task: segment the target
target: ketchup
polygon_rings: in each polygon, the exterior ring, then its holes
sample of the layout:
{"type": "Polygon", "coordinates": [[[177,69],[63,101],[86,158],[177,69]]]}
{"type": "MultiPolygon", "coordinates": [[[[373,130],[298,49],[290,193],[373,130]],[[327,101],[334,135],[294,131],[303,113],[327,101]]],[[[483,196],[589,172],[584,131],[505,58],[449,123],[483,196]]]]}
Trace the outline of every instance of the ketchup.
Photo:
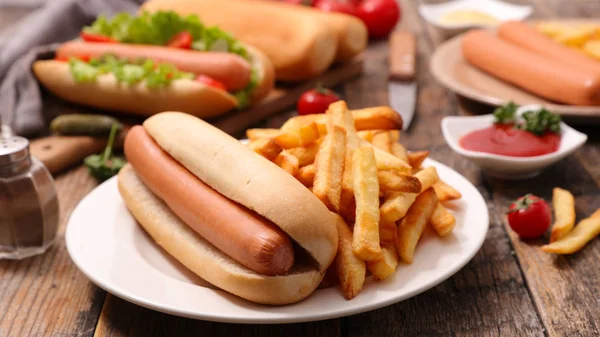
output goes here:
{"type": "Polygon", "coordinates": [[[462,147],[467,150],[482,152],[515,157],[530,157],[542,155],[554,152],[558,150],[560,143],[560,136],[558,133],[548,132],[541,136],[535,134],[524,130],[515,129],[512,124],[493,124],[492,126],[471,132],[462,137],[459,142],[462,147]]]}

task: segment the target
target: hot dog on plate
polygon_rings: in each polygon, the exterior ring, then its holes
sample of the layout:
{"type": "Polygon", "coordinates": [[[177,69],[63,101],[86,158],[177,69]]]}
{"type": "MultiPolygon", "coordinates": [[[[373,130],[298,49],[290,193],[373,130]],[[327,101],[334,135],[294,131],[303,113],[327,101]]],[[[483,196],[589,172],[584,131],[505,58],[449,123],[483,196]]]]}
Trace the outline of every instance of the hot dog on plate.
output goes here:
{"type": "Polygon", "coordinates": [[[125,142],[125,151],[130,164],[118,173],[119,190],[127,207],[140,224],[160,246],[191,270],[207,281],[224,290],[251,301],[267,304],[287,304],[303,300],[316,289],[337,252],[337,231],[334,217],[316,197],[293,177],[268,160],[258,155],[233,138],[195,117],[176,112],[166,112],[155,115],[130,131],[125,142]]]}
{"type": "Polygon", "coordinates": [[[53,94],[67,101],[99,108],[146,116],[168,110],[177,110],[201,117],[214,117],[236,108],[244,108],[264,98],[274,85],[274,68],[263,53],[237,40],[218,28],[204,26],[195,15],[183,17],[174,12],[160,11],[152,14],[146,13],[133,17],[125,13],[119,14],[111,19],[100,17],[90,26],[82,30],[80,40],[67,42],[57,48],[55,59],[34,61],[33,70],[40,83],[53,94]]]}

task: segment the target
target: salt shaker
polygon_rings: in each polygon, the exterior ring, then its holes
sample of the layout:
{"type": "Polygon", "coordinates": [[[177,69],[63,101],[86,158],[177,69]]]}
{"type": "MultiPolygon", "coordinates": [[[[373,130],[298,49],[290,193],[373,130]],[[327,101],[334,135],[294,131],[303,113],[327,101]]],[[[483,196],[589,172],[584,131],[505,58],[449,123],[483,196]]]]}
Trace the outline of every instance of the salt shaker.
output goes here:
{"type": "Polygon", "coordinates": [[[0,138],[0,259],[20,259],[43,253],[55,242],[59,220],[59,208],[56,191],[52,177],[49,172],[41,162],[30,155],[28,139],[21,137],[4,134],[0,138]]]}

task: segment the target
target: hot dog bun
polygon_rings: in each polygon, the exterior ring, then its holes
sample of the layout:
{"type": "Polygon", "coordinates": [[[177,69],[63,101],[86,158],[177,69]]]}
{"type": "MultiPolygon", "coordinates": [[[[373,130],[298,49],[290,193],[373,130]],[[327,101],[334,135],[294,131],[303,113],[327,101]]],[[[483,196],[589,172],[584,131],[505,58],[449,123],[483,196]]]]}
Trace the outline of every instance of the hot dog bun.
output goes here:
{"type": "MultiPolygon", "coordinates": [[[[33,63],[33,72],[41,84],[49,91],[60,98],[74,103],[141,116],[149,116],[163,111],[174,110],[181,111],[202,118],[208,118],[221,115],[237,107],[237,101],[235,97],[227,92],[193,80],[183,79],[174,80],[168,87],[157,89],[149,89],[142,83],[131,86],[119,84],[113,74],[100,75],[94,83],[76,83],[70,72],[68,63],[52,60],[41,60],[33,63]]],[[[273,66],[263,53],[251,47],[246,47],[251,59],[250,64],[256,68],[258,79],[258,84],[252,92],[251,103],[256,103],[267,95],[274,85],[274,70],[273,66]]],[[[237,76],[234,72],[230,76],[237,76]]]]}
{"type": "Polygon", "coordinates": [[[188,225],[177,218],[167,205],[152,193],[130,169],[123,169],[119,175],[119,188],[127,206],[133,215],[155,240],[173,256],[204,279],[225,290],[252,301],[268,304],[287,304],[301,300],[314,291],[336,255],[338,238],[335,219],[325,206],[305,187],[294,178],[268,160],[258,155],[235,139],[197,118],[180,112],[163,112],[147,119],[142,126],[160,147],[193,175],[226,198],[255,212],[283,230],[296,245],[296,261],[290,273],[284,276],[269,276],[258,274],[235,262],[193,233],[188,225]]]}
{"type": "Polygon", "coordinates": [[[161,10],[172,10],[182,15],[196,14],[208,25],[216,25],[229,32],[236,38],[264,52],[274,65],[277,80],[297,82],[310,79],[324,72],[334,61],[338,47],[338,37],[321,16],[314,15],[303,10],[299,10],[294,6],[272,2],[233,0],[224,1],[218,0],[156,0],[146,2],[141,6],[140,11],[155,12],[161,10]]]}
{"type": "Polygon", "coordinates": [[[137,176],[132,167],[128,164],[120,172],[118,176],[118,184],[120,193],[128,209],[148,234],[166,251],[193,272],[212,284],[228,292],[248,300],[263,304],[280,305],[294,303],[307,297],[316,289],[323,277],[324,273],[306,266],[295,266],[291,273],[285,276],[266,276],[258,274],[236,263],[197,234],[177,217],[162,201],[151,192],[137,176]]]}

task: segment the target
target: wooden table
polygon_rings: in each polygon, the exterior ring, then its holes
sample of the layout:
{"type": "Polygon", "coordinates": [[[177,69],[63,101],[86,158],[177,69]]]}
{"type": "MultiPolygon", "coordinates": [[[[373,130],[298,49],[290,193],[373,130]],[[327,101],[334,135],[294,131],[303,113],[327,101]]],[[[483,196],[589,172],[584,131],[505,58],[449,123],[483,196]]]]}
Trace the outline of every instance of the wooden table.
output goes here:
{"type": "MultiPolygon", "coordinates": [[[[483,247],[470,263],[448,280],[421,295],[385,308],[345,318],[303,324],[281,325],[240,325],[205,322],[175,317],[145,309],[108,294],[91,283],[72,263],[65,248],[64,228],[71,211],[81,199],[96,186],[83,167],[77,167],[55,178],[63,215],[58,244],[44,255],[20,261],[0,261],[0,336],[241,336],[399,336],[600,336],[600,240],[596,239],[580,252],[571,256],[557,257],[542,252],[538,247],[548,239],[522,242],[506,226],[504,214],[510,201],[529,191],[550,200],[552,187],[559,186],[570,190],[576,196],[578,219],[600,207],[600,137],[597,130],[580,128],[591,137],[581,150],[547,170],[537,178],[519,182],[500,181],[484,175],[471,163],[461,159],[446,146],[439,128],[441,118],[448,115],[489,112],[490,108],[459,100],[435,81],[428,71],[429,58],[441,39],[435,30],[427,26],[417,13],[417,1],[404,0],[401,28],[415,31],[419,36],[419,92],[417,114],[410,130],[402,135],[402,142],[412,149],[430,149],[431,157],[454,168],[472,181],[486,199],[490,216],[490,229],[483,247]]],[[[366,74],[340,88],[351,108],[387,104],[386,69],[387,46],[385,42],[374,42],[366,53],[366,74]]],[[[600,2],[596,0],[522,0],[512,2],[531,3],[535,8],[534,18],[573,17],[600,17],[600,2]]],[[[0,10],[0,26],[13,21],[24,11],[7,8],[0,10]]],[[[260,125],[279,126],[292,112],[268,120],[260,125]]]]}

